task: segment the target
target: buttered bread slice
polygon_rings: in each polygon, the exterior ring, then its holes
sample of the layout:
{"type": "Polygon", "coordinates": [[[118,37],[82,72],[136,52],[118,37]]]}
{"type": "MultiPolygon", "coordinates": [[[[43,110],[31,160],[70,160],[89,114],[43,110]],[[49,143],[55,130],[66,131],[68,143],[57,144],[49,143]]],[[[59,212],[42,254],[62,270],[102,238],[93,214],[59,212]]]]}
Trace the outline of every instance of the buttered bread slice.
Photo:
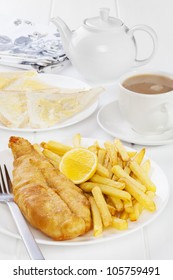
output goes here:
{"type": "Polygon", "coordinates": [[[18,72],[6,72],[0,73],[0,122],[5,126],[11,128],[33,128],[37,129],[42,128],[47,128],[59,124],[64,121],[92,105],[98,98],[103,89],[99,87],[95,88],[73,89],[57,87],[47,84],[44,80],[40,79],[36,71],[20,71],[18,72]]]}
{"type": "Polygon", "coordinates": [[[103,90],[103,88],[93,88],[89,89],[80,91],[75,90],[72,92],[59,91],[59,89],[53,89],[45,90],[41,92],[35,92],[33,95],[33,92],[29,92],[25,95],[27,95],[27,102],[29,119],[30,123],[29,126],[35,128],[45,128],[53,126],[62,122],[75,115],[88,107],[96,102],[96,101],[103,90]]]}
{"type": "Polygon", "coordinates": [[[26,102],[26,96],[24,93],[20,92],[21,93],[15,92],[7,92],[9,93],[0,92],[0,122],[5,126],[11,128],[19,128],[26,127],[28,123],[28,116],[26,102]]]}
{"type": "Polygon", "coordinates": [[[29,78],[33,77],[37,75],[37,72],[35,71],[13,71],[9,72],[0,72],[0,90],[8,90],[10,89],[15,90],[14,85],[20,78],[25,77],[29,78]]]}

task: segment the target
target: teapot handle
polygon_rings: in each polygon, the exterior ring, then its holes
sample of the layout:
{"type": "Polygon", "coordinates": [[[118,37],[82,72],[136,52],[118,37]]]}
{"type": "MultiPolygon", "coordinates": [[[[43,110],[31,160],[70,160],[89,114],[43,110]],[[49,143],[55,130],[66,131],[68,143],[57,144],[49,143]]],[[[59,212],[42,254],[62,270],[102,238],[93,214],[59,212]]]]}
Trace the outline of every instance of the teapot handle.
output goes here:
{"type": "Polygon", "coordinates": [[[128,35],[133,36],[135,31],[143,31],[147,33],[148,33],[152,40],[153,44],[153,48],[151,53],[148,58],[139,60],[139,59],[136,58],[135,61],[135,65],[133,66],[141,66],[147,63],[151,60],[155,53],[157,48],[158,42],[157,36],[154,30],[150,27],[146,25],[137,25],[133,27],[128,31],[128,35]]]}

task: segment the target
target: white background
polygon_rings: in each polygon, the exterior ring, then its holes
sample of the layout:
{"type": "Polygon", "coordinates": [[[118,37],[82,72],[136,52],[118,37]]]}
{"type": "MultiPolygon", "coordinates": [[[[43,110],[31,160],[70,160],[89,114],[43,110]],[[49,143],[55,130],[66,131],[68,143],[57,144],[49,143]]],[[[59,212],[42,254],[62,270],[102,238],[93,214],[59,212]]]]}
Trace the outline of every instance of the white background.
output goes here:
{"type": "MultiPolygon", "coordinates": [[[[118,240],[113,251],[111,243],[105,245],[105,248],[101,246],[97,248],[97,251],[92,248],[92,252],[87,246],[84,251],[80,246],[75,249],[76,255],[84,259],[96,258],[107,259],[172,259],[173,255],[173,232],[172,205],[171,203],[173,200],[171,195],[169,204],[159,221],[151,224],[149,228],[145,228],[145,235],[136,233],[127,239],[118,240]]],[[[151,26],[157,33],[159,41],[158,51],[151,63],[145,67],[152,67],[168,71],[173,72],[173,0],[118,0],[120,16],[128,27],[138,24],[146,24],[151,26]]],[[[115,0],[0,0],[0,14],[10,17],[14,17],[23,18],[42,23],[48,23],[50,18],[57,15],[63,18],[71,29],[77,28],[82,22],[85,17],[97,16],[100,7],[110,7],[112,17],[116,15],[115,0]]],[[[172,183],[172,157],[173,146],[164,147],[150,148],[149,154],[164,170],[168,176],[169,181],[172,183]]],[[[18,239],[15,244],[10,237],[6,237],[6,242],[9,246],[4,246],[1,250],[4,259],[15,258],[26,259],[26,253],[23,244],[18,239]]],[[[60,247],[54,248],[49,247],[47,248],[42,247],[42,251],[48,259],[64,259],[66,260],[74,258],[74,250],[71,248],[60,247]]],[[[90,128],[90,135],[94,137],[98,128],[96,123],[93,119],[85,120],[83,127],[81,124],[81,131],[82,135],[87,137],[86,126],[90,128]]],[[[141,43],[139,56],[143,56],[150,51],[150,41],[149,44],[145,43],[141,43]]],[[[62,130],[65,136],[72,133],[79,132],[77,125],[66,130],[62,130]]],[[[99,130],[98,135],[106,138],[108,135],[99,130]]],[[[1,143],[7,143],[8,134],[3,140],[1,136],[1,143]]],[[[114,88],[110,94],[110,100],[113,98],[114,88]]],[[[74,71],[73,76],[78,76],[74,71]]],[[[146,35],[145,41],[149,40],[146,35]]],[[[70,69],[67,74],[71,75],[70,69]]]]}
{"type": "MultiPolygon", "coordinates": [[[[111,16],[117,16],[117,11],[116,7],[118,4],[118,13],[121,18],[129,28],[137,24],[146,24],[151,26],[157,33],[159,41],[159,46],[158,51],[151,63],[147,66],[158,65],[163,70],[171,70],[173,62],[169,56],[167,50],[173,50],[173,0],[62,0],[4,0],[0,0],[0,14],[5,16],[22,18],[31,20],[38,23],[48,24],[51,17],[60,16],[69,26],[72,29],[79,27],[84,19],[88,17],[96,16],[99,12],[99,7],[109,7],[111,16]]],[[[139,57],[140,59],[150,53],[151,45],[148,37],[145,33],[141,35],[136,34],[137,39],[143,35],[143,41],[140,40],[139,57]]]]}

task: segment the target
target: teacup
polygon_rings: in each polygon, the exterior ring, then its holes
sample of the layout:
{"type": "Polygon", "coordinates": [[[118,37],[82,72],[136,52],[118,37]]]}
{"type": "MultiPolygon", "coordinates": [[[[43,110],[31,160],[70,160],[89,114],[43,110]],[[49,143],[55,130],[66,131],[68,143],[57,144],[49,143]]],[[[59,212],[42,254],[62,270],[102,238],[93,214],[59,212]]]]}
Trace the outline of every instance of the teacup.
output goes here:
{"type": "Polygon", "coordinates": [[[128,122],[132,128],[134,130],[139,133],[147,135],[154,134],[161,134],[172,129],[173,129],[173,74],[168,73],[161,71],[150,71],[142,70],[144,71],[139,71],[128,73],[124,75],[120,78],[120,82],[119,86],[120,88],[119,97],[118,101],[120,110],[122,114],[128,122]]]}

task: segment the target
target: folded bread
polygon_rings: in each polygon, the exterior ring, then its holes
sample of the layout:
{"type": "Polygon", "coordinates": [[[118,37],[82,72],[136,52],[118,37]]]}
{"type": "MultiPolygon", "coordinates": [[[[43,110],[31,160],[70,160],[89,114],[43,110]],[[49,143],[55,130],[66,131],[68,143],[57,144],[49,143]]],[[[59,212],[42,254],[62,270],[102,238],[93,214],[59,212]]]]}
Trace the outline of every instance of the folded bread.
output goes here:
{"type": "Polygon", "coordinates": [[[103,90],[103,88],[92,88],[90,89],[65,91],[65,89],[50,89],[37,92],[33,93],[34,92],[29,92],[25,95],[27,95],[27,104],[29,119],[29,126],[33,128],[44,128],[51,127],[57,124],[59,124],[80,112],[95,103],[99,96],[103,90]]]}
{"type": "Polygon", "coordinates": [[[13,128],[21,128],[25,127],[28,123],[27,103],[26,99],[26,95],[22,92],[19,93],[14,91],[15,92],[9,91],[11,92],[0,92],[0,122],[6,126],[6,127],[13,128]]]}
{"type": "Polygon", "coordinates": [[[35,90],[29,89],[25,91],[16,91],[8,90],[0,92],[0,121],[4,126],[14,128],[35,128],[35,129],[52,127],[53,126],[59,124],[73,116],[92,105],[96,101],[103,90],[103,88],[96,88],[77,90],[73,90],[57,88],[46,88],[48,89],[35,90]]]}
{"type": "Polygon", "coordinates": [[[5,126],[11,128],[22,128],[27,126],[28,124],[27,101],[25,92],[21,89],[23,89],[22,84],[24,80],[27,81],[37,75],[37,71],[14,71],[12,72],[0,72],[0,122],[5,126]]]}
{"type": "Polygon", "coordinates": [[[25,78],[29,78],[33,77],[37,75],[37,72],[35,71],[14,71],[12,72],[0,72],[0,90],[6,90],[11,89],[15,90],[14,85],[16,82],[25,77],[25,78]]]}
{"type": "Polygon", "coordinates": [[[31,73],[30,75],[26,75],[20,76],[17,78],[7,86],[3,89],[10,91],[8,90],[17,91],[25,91],[25,92],[29,90],[34,91],[48,89],[52,87],[48,84],[38,79],[36,75],[32,76],[31,77],[31,73]]]}

